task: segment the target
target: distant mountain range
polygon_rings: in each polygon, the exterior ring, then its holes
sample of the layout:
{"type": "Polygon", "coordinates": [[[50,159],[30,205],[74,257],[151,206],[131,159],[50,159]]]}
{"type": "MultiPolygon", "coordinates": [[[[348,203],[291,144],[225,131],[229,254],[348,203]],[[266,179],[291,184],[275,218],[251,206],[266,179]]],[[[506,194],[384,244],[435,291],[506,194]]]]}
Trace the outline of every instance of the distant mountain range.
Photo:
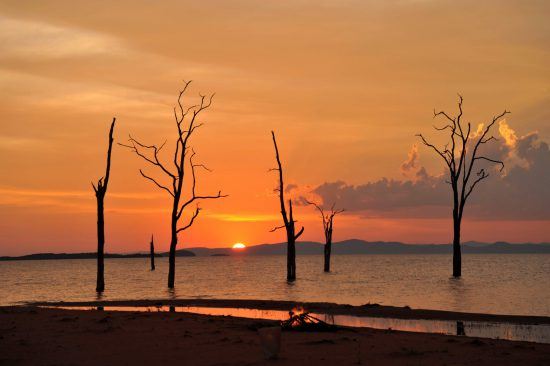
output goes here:
{"type": "MultiPolygon", "coordinates": [[[[336,255],[375,254],[452,254],[452,244],[406,244],[398,242],[369,242],[357,239],[353,239],[333,243],[332,248],[332,253],[336,255]]],[[[462,244],[462,252],[466,254],[491,254],[550,253],[550,243],[541,243],[535,244],[531,243],[513,244],[505,242],[488,243],[474,242],[466,242],[462,244]]],[[[198,247],[186,248],[198,256],[208,256],[224,254],[227,255],[280,255],[286,253],[286,243],[278,243],[276,244],[264,244],[249,246],[246,249],[236,250],[229,248],[214,248],[198,247]]],[[[297,255],[323,254],[324,244],[317,242],[297,242],[296,247],[297,255]]]]}
{"type": "MultiPolygon", "coordinates": [[[[393,254],[452,254],[452,244],[406,244],[398,242],[370,242],[354,239],[333,243],[332,253],[336,255],[393,254]]],[[[513,244],[505,242],[485,243],[471,241],[462,244],[462,252],[466,254],[550,254],[550,243],[531,243],[513,244]]],[[[249,246],[244,249],[236,250],[229,248],[218,248],[196,247],[176,250],[177,257],[202,256],[258,255],[282,255],[286,253],[286,243],[277,243],[275,244],[264,244],[249,246]]],[[[15,260],[79,259],[96,259],[96,253],[91,253],[43,253],[33,254],[16,257],[0,257],[0,261],[15,260]]],[[[298,242],[296,245],[297,255],[322,255],[324,244],[317,242],[298,242]]],[[[105,254],[105,258],[145,258],[150,255],[146,253],[136,253],[132,254],[105,254]]],[[[168,252],[156,253],[156,257],[168,257],[168,252]]]]}

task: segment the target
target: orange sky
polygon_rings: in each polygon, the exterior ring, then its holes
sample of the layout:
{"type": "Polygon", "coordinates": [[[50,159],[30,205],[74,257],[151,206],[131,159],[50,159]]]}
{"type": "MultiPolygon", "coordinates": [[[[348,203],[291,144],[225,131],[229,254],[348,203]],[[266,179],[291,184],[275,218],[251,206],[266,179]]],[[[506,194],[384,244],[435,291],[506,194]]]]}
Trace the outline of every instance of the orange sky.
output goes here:
{"type": "MultiPolygon", "coordinates": [[[[198,158],[214,171],[200,176],[200,189],[210,193],[222,188],[228,199],[204,202],[199,222],[180,237],[180,248],[197,245],[218,246],[284,241],[284,232],[269,233],[279,222],[274,173],[267,173],[275,164],[269,131],[276,130],[287,182],[298,185],[303,192],[328,182],[341,181],[356,187],[385,178],[405,180],[401,167],[420,131],[431,135],[433,107],[455,110],[457,91],[464,95],[466,115],[475,125],[506,109],[513,111],[505,123],[521,139],[536,131],[536,144],[550,141],[550,4],[545,1],[442,1],[420,0],[370,1],[143,1],[95,2],[3,0],[0,4],[0,255],[47,251],[95,251],[95,198],[89,182],[103,174],[108,127],[113,116],[117,116],[116,139],[123,142],[129,133],[147,142],[158,143],[174,138],[173,106],[182,79],[195,79],[189,95],[216,91],[215,100],[193,142],[198,158]]],[[[115,145],[111,180],[106,201],[107,252],[145,251],[151,232],[157,237],[159,251],[168,248],[169,198],[138,176],[142,163],[127,150],[115,145]]],[[[336,219],[334,240],[356,237],[368,240],[394,240],[418,243],[451,241],[450,210],[444,208],[429,216],[421,205],[395,211],[359,207],[336,219]]],[[[550,241],[550,214],[518,215],[510,204],[502,217],[489,217],[475,210],[464,225],[463,240],[550,241]]],[[[315,210],[298,206],[296,216],[306,228],[302,240],[322,240],[322,232],[315,210]]],[[[419,161],[435,177],[443,171],[430,151],[418,147],[419,161]]],[[[539,202],[550,203],[545,190],[539,202]]],[[[546,180],[548,167],[540,170],[546,180]]],[[[525,158],[524,168],[533,170],[525,158]]]]}

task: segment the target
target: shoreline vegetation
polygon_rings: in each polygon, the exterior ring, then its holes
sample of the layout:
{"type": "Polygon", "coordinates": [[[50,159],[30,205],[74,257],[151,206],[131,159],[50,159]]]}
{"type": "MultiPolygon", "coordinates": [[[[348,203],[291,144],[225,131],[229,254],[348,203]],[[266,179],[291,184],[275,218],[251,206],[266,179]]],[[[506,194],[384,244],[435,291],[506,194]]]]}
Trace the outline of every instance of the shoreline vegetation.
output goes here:
{"type": "MultiPolygon", "coordinates": [[[[0,322],[4,331],[0,345],[0,364],[32,365],[36,364],[81,365],[116,364],[141,365],[159,364],[168,365],[220,365],[339,365],[365,364],[372,365],[440,365],[463,364],[490,365],[547,364],[550,359],[550,344],[544,344],[481,338],[365,328],[341,328],[334,332],[310,332],[286,331],[281,334],[281,350],[276,361],[266,359],[262,351],[259,329],[275,326],[279,322],[224,316],[215,316],[176,312],[134,312],[72,310],[28,306],[0,307],[0,322]]],[[[367,312],[371,315],[381,312],[391,314],[422,311],[371,305],[364,307],[348,307],[343,304],[307,304],[309,310],[344,312],[367,312]]],[[[171,301],[161,300],[162,304],[209,304],[217,306],[247,306],[288,309],[290,302],[219,300],[187,300],[171,301]]],[[[117,302],[136,305],[147,303],[142,301],[117,302]]],[[[115,302],[101,302],[112,306],[115,302]]],[[[445,312],[430,312],[436,314],[445,312]]]]}
{"type": "MultiPolygon", "coordinates": [[[[12,256],[14,257],[6,256],[0,257],[0,261],[10,261],[33,260],[54,260],[77,259],[97,259],[97,252],[89,252],[87,253],[39,253],[20,256],[12,256]]],[[[121,254],[111,253],[105,253],[104,258],[114,259],[125,258],[150,258],[150,254],[138,253],[121,254]]],[[[186,250],[179,252],[176,256],[184,257],[195,256],[195,254],[186,250]]],[[[157,253],[154,257],[167,257],[167,253],[157,253]]]]}
{"type": "MultiPolygon", "coordinates": [[[[445,254],[452,253],[452,244],[408,244],[397,242],[369,242],[356,239],[352,239],[333,243],[332,255],[345,254],[445,254]]],[[[550,254],[550,243],[516,243],[498,242],[492,243],[468,242],[462,244],[463,254],[550,254]]],[[[286,243],[277,243],[273,244],[261,244],[247,247],[238,251],[230,248],[218,248],[196,247],[176,250],[176,257],[209,256],[252,255],[284,255],[286,251],[286,243]]],[[[0,256],[0,261],[27,260],[79,259],[97,259],[97,252],[87,253],[38,253],[19,256],[0,256]]],[[[325,244],[317,242],[297,242],[296,251],[297,255],[318,254],[323,254],[325,244]]],[[[150,258],[150,253],[129,253],[125,254],[105,253],[105,258],[150,258]]],[[[155,253],[155,257],[168,257],[168,252],[155,253]]]]}

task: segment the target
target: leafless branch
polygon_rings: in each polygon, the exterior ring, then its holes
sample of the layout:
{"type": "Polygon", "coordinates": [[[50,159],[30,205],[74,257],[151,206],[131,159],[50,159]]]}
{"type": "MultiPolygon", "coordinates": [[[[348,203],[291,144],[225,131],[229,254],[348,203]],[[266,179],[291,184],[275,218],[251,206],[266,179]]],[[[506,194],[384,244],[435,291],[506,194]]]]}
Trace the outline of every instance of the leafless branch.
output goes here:
{"type": "Polygon", "coordinates": [[[451,163],[450,162],[447,158],[444,152],[442,152],[436,147],[432,144],[427,141],[422,134],[417,134],[416,136],[420,137],[424,145],[425,145],[431,148],[440,156],[441,156],[447,165],[450,166],[451,163]]]}
{"type": "Polygon", "coordinates": [[[471,124],[468,122],[465,128],[462,121],[463,112],[463,98],[459,93],[458,108],[457,116],[452,116],[443,111],[437,112],[434,111],[434,117],[442,116],[447,120],[447,124],[442,127],[433,126],[438,131],[449,131],[449,141],[443,150],[428,142],[422,134],[416,135],[420,137],[424,145],[435,151],[438,155],[444,159],[449,171],[450,178],[444,181],[452,186],[453,194],[453,218],[457,223],[461,220],[465,203],[470,196],[474,189],[482,180],[486,179],[489,175],[484,169],[480,169],[474,182],[470,184],[470,178],[474,169],[476,162],[481,160],[500,165],[501,172],[505,166],[502,161],[485,156],[479,155],[479,149],[480,145],[485,144],[493,140],[498,140],[493,136],[489,136],[489,132],[494,125],[498,121],[510,112],[506,110],[492,118],[492,119],[478,135],[471,135],[471,124]],[[447,147],[449,143],[451,146],[447,147]]]}
{"type": "Polygon", "coordinates": [[[295,236],[295,240],[296,240],[302,235],[304,231],[304,227],[302,226],[300,230],[295,236]]]}
{"type": "Polygon", "coordinates": [[[186,230],[192,226],[195,220],[198,216],[201,209],[199,206],[197,206],[190,220],[187,225],[177,229],[177,233],[186,230]]]}
{"type": "Polygon", "coordinates": [[[492,140],[498,141],[498,139],[493,136],[490,137],[484,140],[480,140],[480,143],[483,144],[484,144],[492,140]]]}
{"type": "Polygon", "coordinates": [[[174,194],[170,189],[156,181],[155,179],[147,175],[140,169],[140,172],[143,177],[151,181],[158,187],[166,191],[173,197],[174,197],[174,194]]]}
{"type": "Polygon", "coordinates": [[[270,232],[274,232],[278,230],[286,227],[285,225],[281,225],[281,226],[274,227],[274,228],[270,230],[270,232]]]}
{"type": "Polygon", "coordinates": [[[474,181],[468,190],[465,196],[464,201],[466,201],[469,196],[470,196],[474,189],[477,184],[488,177],[489,175],[490,174],[486,173],[484,169],[481,169],[477,174],[478,178],[474,181]]]}
{"type": "Polygon", "coordinates": [[[500,165],[500,167],[499,171],[502,171],[504,168],[504,164],[502,161],[494,159],[490,159],[490,158],[483,156],[479,156],[481,157],[476,157],[473,159],[478,160],[483,160],[487,161],[500,165]]]}
{"type": "Polygon", "coordinates": [[[195,164],[193,161],[194,157],[196,154],[192,148],[192,153],[189,158],[189,163],[191,167],[192,182],[191,185],[191,197],[185,202],[181,206],[178,211],[177,215],[178,219],[183,213],[184,209],[192,203],[198,200],[212,199],[223,198],[229,195],[223,195],[220,190],[216,195],[196,195],[196,188],[197,182],[195,168],[197,167],[201,167],[210,172],[211,170],[207,168],[204,164],[195,164]]]}

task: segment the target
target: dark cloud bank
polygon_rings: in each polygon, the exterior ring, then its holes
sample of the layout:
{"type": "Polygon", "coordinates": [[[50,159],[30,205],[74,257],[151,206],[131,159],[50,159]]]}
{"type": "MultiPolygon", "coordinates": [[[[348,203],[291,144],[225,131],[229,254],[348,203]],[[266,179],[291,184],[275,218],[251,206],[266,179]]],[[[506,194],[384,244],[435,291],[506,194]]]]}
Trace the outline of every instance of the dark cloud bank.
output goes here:
{"type": "MultiPolygon", "coordinates": [[[[505,168],[502,173],[495,169],[489,169],[491,176],[478,186],[468,201],[465,214],[468,219],[497,220],[550,220],[550,154],[549,145],[540,139],[538,133],[531,133],[518,138],[515,133],[505,122],[501,122],[498,129],[499,140],[485,147],[484,155],[500,159],[505,162],[505,168]]],[[[313,193],[319,196],[326,205],[337,202],[339,207],[345,207],[348,212],[360,213],[367,217],[422,218],[433,218],[450,215],[452,208],[452,191],[446,182],[447,176],[443,174],[438,176],[429,174],[419,163],[419,149],[414,145],[406,161],[402,164],[401,169],[405,177],[402,181],[385,178],[359,185],[349,185],[342,181],[324,183],[314,189],[313,193]]],[[[426,149],[421,151],[425,156],[434,152],[426,149]]]]}

